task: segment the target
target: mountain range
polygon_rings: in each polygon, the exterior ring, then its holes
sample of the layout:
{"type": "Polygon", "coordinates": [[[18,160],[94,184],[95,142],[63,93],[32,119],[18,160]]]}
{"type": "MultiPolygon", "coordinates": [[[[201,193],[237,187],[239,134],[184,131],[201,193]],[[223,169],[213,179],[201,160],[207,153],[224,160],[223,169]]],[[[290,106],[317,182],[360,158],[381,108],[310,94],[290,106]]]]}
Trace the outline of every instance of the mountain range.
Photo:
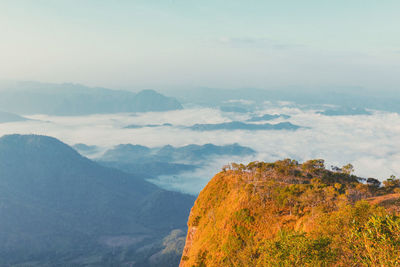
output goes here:
{"type": "Polygon", "coordinates": [[[122,144],[108,150],[101,156],[95,159],[99,164],[110,167],[122,170],[129,173],[135,174],[148,179],[160,175],[174,175],[183,172],[193,171],[214,158],[224,156],[248,156],[257,153],[253,149],[235,144],[225,145],[219,146],[212,144],[197,145],[193,144],[180,147],[176,147],[168,145],[162,147],[150,148],[145,146],[128,144],[122,144]]]}
{"type": "Polygon", "coordinates": [[[20,114],[39,114],[60,115],[77,115],[98,114],[124,112],[135,112],[164,111],[182,109],[182,106],[175,98],[167,97],[152,90],[145,90],[135,93],[130,91],[114,90],[102,88],[93,88],[77,84],[52,84],[33,82],[18,82],[0,86],[0,107],[5,111],[20,114]]]}
{"type": "Polygon", "coordinates": [[[357,108],[343,107],[339,107],[337,108],[327,109],[318,113],[327,116],[343,116],[362,115],[371,115],[372,113],[364,108],[357,108]]]}
{"type": "Polygon", "coordinates": [[[28,120],[28,119],[13,113],[5,112],[0,111],[0,123],[17,122],[21,121],[25,121],[28,120]]]}
{"type": "Polygon", "coordinates": [[[290,117],[289,115],[281,114],[265,114],[261,116],[254,116],[247,120],[250,122],[254,122],[267,121],[281,118],[282,119],[289,119],[290,117]]]}
{"type": "Polygon", "coordinates": [[[264,105],[265,101],[279,102],[280,101],[288,101],[303,105],[317,105],[326,104],[335,105],[346,108],[353,108],[372,109],[396,112],[400,112],[400,98],[397,90],[388,90],[376,91],[358,87],[335,87],[313,88],[298,87],[276,88],[261,89],[259,88],[224,89],[212,88],[199,88],[190,90],[172,89],[167,91],[169,95],[174,96],[183,104],[190,103],[205,106],[216,106],[225,105],[227,101],[248,102],[247,107],[252,107],[256,105],[264,105]]]}
{"type": "MultiPolygon", "coordinates": [[[[175,229],[185,230],[185,221],[194,200],[192,196],[163,190],[139,177],[110,168],[104,167],[82,156],[71,147],[52,137],[31,135],[9,135],[0,137],[0,266],[20,265],[25,266],[112,266],[161,266],[176,266],[180,252],[162,253],[166,248],[163,240],[175,229]],[[150,261],[150,256],[158,254],[157,261],[150,261]],[[164,253],[168,262],[162,262],[164,253]]],[[[173,234],[168,243],[171,247],[171,240],[179,237],[173,234]]]]}
{"type": "Polygon", "coordinates": [[[230,122],[211,124],[196,124],[187,128],[196,131],[204,131],[227,130],[296,130],[302,127],[293,124],[289,122],[282,122],[274,124],[268,123],[260,124],[250,123],[246,123],[238,121],[234,121],[230,122]]]}

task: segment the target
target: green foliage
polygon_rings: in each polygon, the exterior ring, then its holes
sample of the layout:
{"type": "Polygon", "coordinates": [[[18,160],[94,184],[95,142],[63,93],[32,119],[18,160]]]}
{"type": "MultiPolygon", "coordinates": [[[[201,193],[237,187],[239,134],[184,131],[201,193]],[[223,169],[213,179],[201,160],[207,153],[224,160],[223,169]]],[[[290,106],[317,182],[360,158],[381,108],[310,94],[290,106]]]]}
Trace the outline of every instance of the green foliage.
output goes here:
{"type": "Polygon", "coordinates": [[[372,215],[367,222],[361,225],[354,224],[349,234],[350,248],[354,253],[354,261],[367,266],[400,266],[400,217],[387,214],[383,216],[377,215],[372,215]]]}
{"type": "Polygon", "coordinates": [[[247,209],[241,209],[241,210],[234,213],[234,216],[236,220],[241,222],[250,223],[254,221],[254,216],[253,218],[250,214],[250,210],[246,208],[247,209]]]}
{"type": "Polygon", "coordinates": [[[279,173],[287,175],[291,174],[294,168],[295,167],[299,165],[297,161],[295,160],[287,159],[283,159],[285,160],[277,161],[275,163],[275,168],[279,173]]]}
{"type": "Polygon", "coordinates": [[[260,256],[258,263],[259,266],[325,266],[329,263],[333,262],[336,256],[330,247],[331,241],[328,237],[322,237],[312,238],[303,233],[292,231],[282,231],[278,233],[277,237],[271,240],[266,240],[264,244],[259,250],[260,256]]]}
{"type": "Polygon", "coordinates": [[[325,168],[324,161],[323,159],[313,159],[315,160],[310,160],[305,162],[302,164],[302,168],[306,171],[313,171],[320,170],[325,168]]]}
{"type": "Polygon", "coordinates": [[[395,191],[395,189],[400,188],[400,179],[397,178],[393,175],[391,175],[387,180],[383,181],[384,187],[387,193],[391,193],[395,191]]]}
{"type": "Polygon", "coordinates": [[[349,205],[345,205],[335,212],[326,214],[327,217],[323,218],[319,221],[321,228],[314,229],[311,233],[298,232],[294,231],[280,231],[274,239],[265,240],[259,250],[260,257],[257,263],[261,266],[327,266],[331,265],[350,266],[400,266],[400,217],[391,214],[387,214],[384,210],[370,205],[368,202],[362,201],[357,203],[353,206],[349,205]]]}
{"type": "Polygon", "coordinates": [[[196,265],[194,266],[199,267],[204,267],[208,266],[206,264],[207,253],[208,253],[205,249],[204,251],[200,251],[198,255],[197,256],[196,261],[196,265]]]}
{"type": "Polygon", "coordinates": [[[342,172],[348,175],[352,174],[354,172],[354,168],[352,164],[348,164],[342,167],[342,172]]]}

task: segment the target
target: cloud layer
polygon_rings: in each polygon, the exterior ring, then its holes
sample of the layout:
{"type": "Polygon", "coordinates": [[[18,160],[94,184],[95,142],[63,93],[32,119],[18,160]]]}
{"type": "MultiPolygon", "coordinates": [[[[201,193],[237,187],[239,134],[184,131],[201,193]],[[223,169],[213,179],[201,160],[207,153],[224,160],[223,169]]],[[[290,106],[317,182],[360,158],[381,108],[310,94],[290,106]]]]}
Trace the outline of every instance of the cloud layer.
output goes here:
{"type": "MultiPolygon", "coordinates": [[[[292,158],[302,161],[313,158],[322,158],[326,160],[327,166],[334,165],[342,166],[347,163],[351,163],[355,166],[356,174],[365,177],[375,177],[382,180],[393,174],[400,175],[400,115],[396,113],[375,112],[368,116],[326,116],[319,114],[312,110],[283,103],[283,106],[266,106],[264,110],[258,111],[259,115],[266,114],[286,114],[292,116],[287,121],[305,127],[296,131],[212,131],[198,132],[180,128],[168,127],[162,127],[131,129],[122,128],[128,125],[133,124],[141,125],[170,123],[174,125],[182,125],[189,126],[196,123],[218,123],[236,120],[247,120],[251,115],[242,114],[224,113],[217,109],[203,108],[195,108],[178,111],[165,112],[159,113],[155,112],[138,114],[115,114],[72,117],[58,117],[42,115],[29,116],[33,121],[0,124],[0,135],[16,133],[26,134],[30,133],[54,136],[71,145],[78,143],[100,146],[104,150],[118,144],[130,143],[143,145],[151,147],[157,147],[169,144],[176,146],[211,143],[221,145],[236,143],[253,148],[259,153],[254,157],[242,159],[238,158],[231,158],[213,159],[208,166],[194,173],[185,174],[179,177],[162,177],[157,181],[161,184],[167,183],[169,188],[176,189],[192,193],[197,193],[222,165],[234,161],[241,161],[245,163],[252,160],[267,161],[273,161],[284,158],[292,158]]],[[[276,119],[273,123],[284,121],[284,119],[276,119]]]]}

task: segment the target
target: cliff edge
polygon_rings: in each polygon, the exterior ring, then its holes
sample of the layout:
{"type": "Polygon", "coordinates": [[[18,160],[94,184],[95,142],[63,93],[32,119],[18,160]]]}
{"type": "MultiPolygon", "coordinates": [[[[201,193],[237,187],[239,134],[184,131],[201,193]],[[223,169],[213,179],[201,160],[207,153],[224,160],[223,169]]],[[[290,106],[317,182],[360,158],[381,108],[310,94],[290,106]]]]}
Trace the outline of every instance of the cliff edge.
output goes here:
{"type": "Polygon", "coordinates": [[[394,177],[388,178],[382,187],[378,180],[373,178],[366,179],[352,175],[353,168],[350,164],[342,168],[334,167],[334,171],[325,169],[324,160],[311,160],[301,164],[293,160],[287,159],[273,163],[253,162],[248,165],[233,164],[226,167],[212,179],[199,195],[191,211],[188,223],[188,232],[180,266],[327,266],[334,265],[345,266],[382,265],[391,266],[400,263],[400,220],[398,216],[400,204],[399,197],[400,181],[394,177]]]}

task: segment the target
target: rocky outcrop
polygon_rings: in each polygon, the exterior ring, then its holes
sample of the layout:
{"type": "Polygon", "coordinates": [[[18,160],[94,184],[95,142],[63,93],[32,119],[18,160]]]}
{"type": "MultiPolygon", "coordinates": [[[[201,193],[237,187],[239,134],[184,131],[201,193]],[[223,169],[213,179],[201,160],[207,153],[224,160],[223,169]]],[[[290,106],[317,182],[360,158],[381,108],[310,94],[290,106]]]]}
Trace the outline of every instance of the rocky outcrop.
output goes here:
{"type": "Polygon", "coordinates": [[[188,255],[190,250],[193,243],[193,240],[197,230],[197,227],[193,226],[188,229],[185,245],[182,255],[181,262],[179,266],[180,267],[184,267],[186,259],[188,259],[188,255]]]}
{"type": "Polygon", "coordinates": [[[392,179],[382,187],[371,184],[363,183],[364,179],[344,172],[325,170],[324,160],[312,160],[301,164],[292,160],[285,160],[272,163],[254,162],[246,166],[239,164],[232,164],[216,175],[200,193],[191,211],[188,222],[188,234],[179,267],[231,266],[360,266],[359,262],[363,261],[370,265],[391,266],[400,259],[398,252],[400,248],[400,217],[396,217],[400,210],[399,190],[400,180],[392,179]],[[378,238],[383,230],[387,238],[384,241],[378,238]],[[366,243],[364,233],[359,231],[364,231],[371,240],[366,243]],[[383,255],[378,259],[369,255],[383,255]],[[370,248],[368,244],[378,244],[370,248]],[[375,251],[367,255],[365,251],[375,251]],[[369,235],[377,231],[377,235],[369,235]]]}

